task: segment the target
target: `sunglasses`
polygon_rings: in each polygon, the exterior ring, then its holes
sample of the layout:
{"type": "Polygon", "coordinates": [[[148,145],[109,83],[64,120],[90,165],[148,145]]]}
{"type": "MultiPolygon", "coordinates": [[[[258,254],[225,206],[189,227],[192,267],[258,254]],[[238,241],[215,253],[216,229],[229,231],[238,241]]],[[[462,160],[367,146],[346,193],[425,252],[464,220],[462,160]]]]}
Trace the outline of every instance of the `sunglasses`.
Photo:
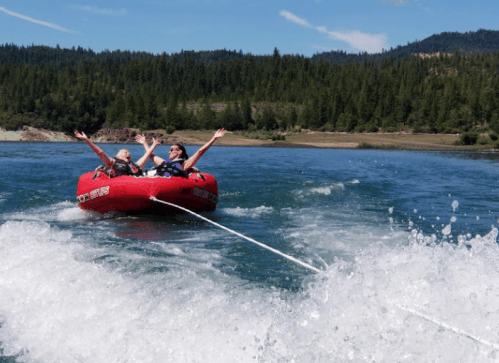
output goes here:
{"type": "Polygon", "coordinates": [[[180,149],[176,148],[177,149],[172,148],[171,147],[170,152],[173,151],[180,151],[180,149]]]}

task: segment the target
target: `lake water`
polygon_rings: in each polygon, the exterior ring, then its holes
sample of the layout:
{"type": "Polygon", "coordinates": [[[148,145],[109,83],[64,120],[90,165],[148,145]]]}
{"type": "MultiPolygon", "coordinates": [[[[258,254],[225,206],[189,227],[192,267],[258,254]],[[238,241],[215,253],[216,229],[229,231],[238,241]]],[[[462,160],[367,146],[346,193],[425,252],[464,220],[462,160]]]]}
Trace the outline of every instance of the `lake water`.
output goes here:
{"type": "MultiPolygon", "coordinates": [[[[220,199],[217,211],[203,216],[322,270],[319,274],[190,215],[162,217],[95,216],[79,210],[75,196],[78,176],[100,165],[97,156],[84,144],[0,143],[0,164],[3,175],[0,179],[0,362],[109,362],[499,362],[499,251],[496,227],[499,223],[499,158],[493,153],[458,153],[309,149],[212,147],[197,166],[218,179],[220,199]]],[[[126,146],[136,161],[143,151],[141,145],[126,146]]],[[[100,145],[111,156],[123,145],[100,145]]],[[[159,146],[158,155],[167,155],[167,148],[159,146]]],[[[198,147],[186,147],[191,155],[198,147]]]]}

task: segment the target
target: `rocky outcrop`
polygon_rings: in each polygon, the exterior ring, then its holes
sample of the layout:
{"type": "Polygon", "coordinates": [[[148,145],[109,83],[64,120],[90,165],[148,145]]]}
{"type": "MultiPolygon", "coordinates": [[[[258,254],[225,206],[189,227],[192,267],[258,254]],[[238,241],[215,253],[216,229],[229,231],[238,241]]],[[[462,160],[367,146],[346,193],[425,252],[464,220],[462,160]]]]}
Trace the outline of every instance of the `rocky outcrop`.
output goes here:
{"type": "MultiPolygon", "coordinates": [[[[0,128],[0,141],[17,141],[40,142],[73,142],[78,141],[75,137],[59,132],[35,128],[28,126],[24,126],[21,130],[15,131],[8,131],[0,128]]],[[[96,143],[110,143],[131,144],[136,143],[135,136],[141,132],[139,130],[126,128],[116,129],[103,128],[89,138],[96,143]]],[[[153,138],[159,140],[164,144],[170,144],[177,143],[197,145],[203,143],[199,140],[173,135],[169,135],[163,132],[153,131],[147,131],[143,134],[147,137],[148,142],[151,142],[153,138]]]]}
{"type": "Polygon", "coordinates": [[[140,132],[139,130],[127,128],[115,129],[103,128],[89,138],[96,143],[120,143],[127,144],[136,143],[135,138],[137,134],[144,134],[149,142],[154,138],[160,141],[164,144],[171,144],[175,143],[188,144],[200,144],[199,140],[192,139],[173,135],[169,135],[163,132],[151,131],[140,132]]]}
{"type": "Polygon", "coordinates": [[[17,141],[40,142],[69,142],[76,141],[76,139],[63,133],[49,130],[39,129],[29,126],[23,126],[22,130],[14,131],[9,131],[0,128],[0,141],[17,141]]]}

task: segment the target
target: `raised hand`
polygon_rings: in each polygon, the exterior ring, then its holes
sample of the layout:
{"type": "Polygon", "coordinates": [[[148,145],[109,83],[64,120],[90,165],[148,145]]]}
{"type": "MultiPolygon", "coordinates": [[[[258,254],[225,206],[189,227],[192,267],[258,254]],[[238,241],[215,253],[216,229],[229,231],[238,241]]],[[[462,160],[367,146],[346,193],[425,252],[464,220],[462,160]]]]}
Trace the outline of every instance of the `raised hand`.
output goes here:
{"type": "Polygon", "coordinates": [[[143,135],[136,135],[135,138],[136,142],[141,143],[139,144],[144,144],[146,143],[146,139],[145,135],[141,134],[143,135]]]}
{"type": "Polygon", "coordinates": [[[88,140],[88,139],[87,135],[83,132],[75,131],[75,137],[82,140],[88,140]]]}
{"type": "Polygon", "coordinates": [[[224,136],[225,132],[225,131],[222,127],[222,129],[217,130],[214,136],[215,139],[219,138],[224,136]]]}

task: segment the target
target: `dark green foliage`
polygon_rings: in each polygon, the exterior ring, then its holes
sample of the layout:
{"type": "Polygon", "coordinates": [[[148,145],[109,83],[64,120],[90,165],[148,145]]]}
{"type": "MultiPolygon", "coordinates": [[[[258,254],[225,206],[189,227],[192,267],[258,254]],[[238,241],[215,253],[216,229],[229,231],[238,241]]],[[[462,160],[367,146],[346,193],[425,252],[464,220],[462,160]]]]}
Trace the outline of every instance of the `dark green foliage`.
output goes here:
{"type": "Polygon", "coordinates": [[[279,135],[273,135],[271,139],[273,141],[284,141],[286,140],[285,135],[281,135],[277,134],[279,135]]]}
{"type": "Polygon", "coordinates": [[[475,145],[477,142],[480,136],[478,132],[470,131],[471,132],[466,132],[460,135],[460,141],[462,145],[475,145]]]}
{"type": "Polygon", "coordinates": [[[216,115],[215,111],[213,111],[210,105],[206,102],[204,102],[201,109],[198,115],[199,123],[199,127],[202,129],[215,129],[217,124],[216,119],[216,115]]]}
{"type": "Polygon", "coordinates": [[[377,54],[369,55],[365,53],[355,54],[349,54],[343,51],[334,51],[326,52],[315,55],[311,58],[318,61],[323,60],[333,63],[341,64],[354,61],[358,62],[378,60],[388,57],[398,58],[403,57],[408,57],[418,53],[432,54],[437,53],[458,54],[472,54],[494,52],[499,52],[499,31],[480,29],[475,32],[473,31],[464,33],[454,32],[445,32],[433,35],[421,41],[416,41],[405,46],[399,46],[395,48],[387,49],[383,50],[381,54],[377,54]]]}
{"type": "MultiPolygon", "coordinates": [[[[356,58],[341,54],[348,62],[327,62],[296,55],[282,55],[276,48],[270,56],[257,56],[226,50],[157,55],[119,51],[95,53],[90,50],[0,45],[0,126],[13,129],[28,125],[72,133],[76,128],[91,134],[103,126],[174,130],[192,129],[265,130],[270,131],[304,129],[351,132],[390,132],[404,130],[429,133],[461,133],[476,129],[499,131],[499,53],[482,54],[460,53],[422,58],[417,56],[395,57],[386,52],[376,56],[362,55],[356,58]]],[[[477,45],[491,50],[498,33],[481,30],[461,37],[453,33],[445,33],[430,39],[433,45],[425,50],[445,51],[442,44],[465,44],[479,35],[484,42],[477,45]]]]}
{"type": "Polygon", "coordinates": [[[275,116],[274,112],[271,107],[266,107],[263,111],[263,112],[256,120],[256,125],[257,129],[261,129],[270,131],[276,129],[277,125],[276,117],[275,116]]]}
{"type": "Polygon", "coordinates": [[[363,142],[362,142],[358,144],[357,148],[362,149],[375,149],[392,150],[396,150],[401,149],[401,147],[397,145],[393,145],[387,144],[389,145],[384,144],[378,145],[374,145],[369,143],[363,142]]]}
{"type": "Polygon", "coordinates": [[[490,143],[491,143],[492,140],[491,139],[484,136],[480,136],[477,140],[476,143],[480,145],[486,145],[490,143]]]}

